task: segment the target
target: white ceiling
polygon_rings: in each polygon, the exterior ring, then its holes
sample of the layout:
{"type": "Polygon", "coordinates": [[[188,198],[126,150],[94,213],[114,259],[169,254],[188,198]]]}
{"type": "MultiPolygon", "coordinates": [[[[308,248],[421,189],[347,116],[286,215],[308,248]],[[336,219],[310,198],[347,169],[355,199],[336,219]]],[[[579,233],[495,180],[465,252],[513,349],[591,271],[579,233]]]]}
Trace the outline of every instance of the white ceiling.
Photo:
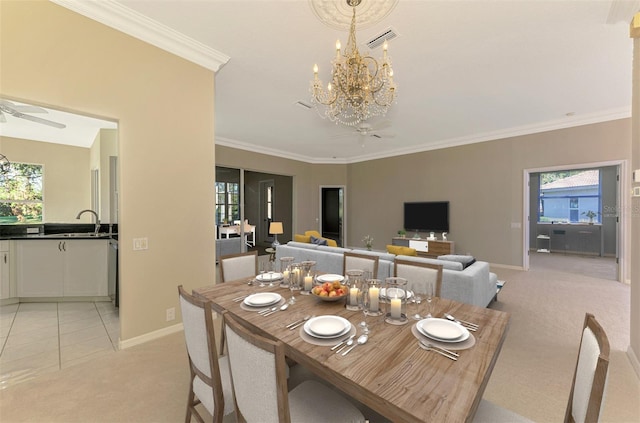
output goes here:
{"type": "Polygon", "coordinates": [[[459,1],[400,0],[395,8],[380,22],[356,33],[360,45],[392,26],[401,35],[388,44],[398,87],[398,100],[386,117],[370,123],[387,127],[378,133],[394,136],[381,139],[366,137],[363,147],[355,130],[321,119],[317,112],[295,105],[299,99],[309,104],[309,86],[314,62],[319,64],[321,79],[327,82],[336,39],[346,44],[347,34],[321,23],[306,0],[129,0],[94,2],[66,0],[51,0],[149,42],[159,34],[177,41],[165,49],[216,70],[215,117],[216,143],[317,163],[348,163],[628,117],[631,113],[632,41],[629,37],[629,21],[640,5],[637,0],[459,1]],[[191,46],[191,51],[181,51],[180,43],[191,46]]]}
{"type": "MultiPolygon", "coordinates": [[[[34,113],[24,113],[35,117],[66,125],[66,128],[58,128],[12,116],[11,114],[3,113],[7,122],[0,123],[0,136],[18,138],[90,148],[94,141],[100,129],[114,129],[118,127],[116,122],[99,119],[87,116],[83,116],[37,105],[41,111],[34,113]]],[[[34,105],[8,99],[1,100],[9,100],[12,105],[19,106],[29,106],[34,105]]]]}

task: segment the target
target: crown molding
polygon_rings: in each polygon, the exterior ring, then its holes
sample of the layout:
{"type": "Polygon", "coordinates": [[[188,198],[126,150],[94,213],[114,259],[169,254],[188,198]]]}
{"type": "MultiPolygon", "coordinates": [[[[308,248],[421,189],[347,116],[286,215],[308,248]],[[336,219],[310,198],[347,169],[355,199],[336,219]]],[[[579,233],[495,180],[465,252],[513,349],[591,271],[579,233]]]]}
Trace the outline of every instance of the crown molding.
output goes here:
{"type": "Polygon", "coordinates": [[[155,21],[113,0],[90,1],[86,0],[50,0],[51,2],[61,6],[143,41],[211,70],[216,72],[229,61],[230,57],[155,21]]]}
{"type": "Polygon", "coordinates": [[[581,126],[622,119],[631,118],[631,107],[623,107],[582,116],[578,115],[567,118],[510,128],[501,130],[431,142],[402,149],[390,150],[375,154],[368,154],[347,159],[330,159],[324,158],[320,159],[306,156],[294,155],[289,152],[266,148],[225,138],[216,137],[215,144],[243,150],[258,153],[314,164],[350,164],[436,150],[508,138],[581,126]]]}

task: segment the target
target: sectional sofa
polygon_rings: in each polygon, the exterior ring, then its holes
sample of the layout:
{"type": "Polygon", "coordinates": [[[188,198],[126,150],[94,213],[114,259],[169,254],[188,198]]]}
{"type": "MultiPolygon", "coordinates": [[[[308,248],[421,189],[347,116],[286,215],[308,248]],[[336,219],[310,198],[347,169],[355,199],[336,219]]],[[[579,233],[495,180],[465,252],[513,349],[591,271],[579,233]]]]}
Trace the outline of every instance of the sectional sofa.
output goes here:
{"type": "MultiPolygon", "coordinates": [[[[442,297],[482,307],[488,306],[496,297],[497,281],[497,276],[489,271],[489,263],[481,261],[476,261],[466,267],[454,256],[442,256],[437,259],[407,256],[402,255],[403,260],[441,264],[443,268],[442,297]]],[[[383,279],[394,275],[394,262],[396,255],[382,252],[327,246],[292,241],[286,244],[279,245],[276,250],[276,258],[279,262],[280,257],[294,257],[296,262],[308,260],[316,261],[316,270],[323,273],[330,273],[343,274],[343,253],[348,251],[360,254],[379,256],[378,279],[383,279]]]]}

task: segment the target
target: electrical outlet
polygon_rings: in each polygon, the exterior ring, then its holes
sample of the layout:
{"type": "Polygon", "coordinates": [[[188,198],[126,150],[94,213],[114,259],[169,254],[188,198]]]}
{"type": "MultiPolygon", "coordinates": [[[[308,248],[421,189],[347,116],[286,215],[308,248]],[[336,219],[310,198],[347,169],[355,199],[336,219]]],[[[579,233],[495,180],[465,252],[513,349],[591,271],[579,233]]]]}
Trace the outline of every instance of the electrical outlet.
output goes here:
{"type": "Polygon", "coordinates": [[[147,250],[148,248],[148,240],[145,236],[144,238],[134,238],[133,241],[133,249],[134,251],[143,250],[147,250]]]}
{"type": "Polygon", "coordinates": [[[166,322],[175,320],[175,307],[171,307],[166,310],[166,322]]]}

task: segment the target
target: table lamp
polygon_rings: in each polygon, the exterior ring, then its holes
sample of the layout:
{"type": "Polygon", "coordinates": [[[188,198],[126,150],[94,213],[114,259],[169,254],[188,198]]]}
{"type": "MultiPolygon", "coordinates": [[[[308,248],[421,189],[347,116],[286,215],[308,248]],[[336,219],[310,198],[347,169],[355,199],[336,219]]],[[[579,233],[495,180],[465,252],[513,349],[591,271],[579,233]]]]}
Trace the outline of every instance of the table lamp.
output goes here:
{"type": "Polygon", "coordinates": [[[274,240],[271,247],[276,248],[279,244],[279,243],[277,239],[277,235],[279,234],[283,234],[283,226],[282,222],[271,222],[269,228],[269,234],[275,235],[274,236],[274,240]]]}

